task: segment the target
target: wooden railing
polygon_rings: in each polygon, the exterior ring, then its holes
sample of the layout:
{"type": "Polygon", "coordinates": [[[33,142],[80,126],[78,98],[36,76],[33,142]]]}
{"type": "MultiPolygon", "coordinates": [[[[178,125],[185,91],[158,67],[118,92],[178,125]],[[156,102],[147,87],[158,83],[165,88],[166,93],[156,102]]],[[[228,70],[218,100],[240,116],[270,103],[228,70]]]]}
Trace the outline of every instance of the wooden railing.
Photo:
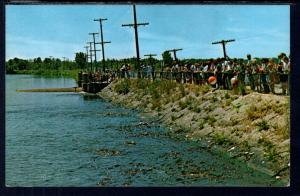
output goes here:
{"type": "MultiPolygon", "coordinates": [[[[208,72],[198,71],[194,72],[190,71],[179,71],[175,72],[169,71],[163,71],[157,72],[140,72],[141,78],[152,80],[163,79],[171,80],[175,81],[179,83],[188,83],[198,85],[203,85],[208,83],[208,77],[213,76],[222,81],[218,81],[215,87],[225,89],[232,89],[231,81],[230,81],[232,77],[236,77],[239,82],[238,86],[249,86],[254,91],[264,93],[268,93],[269,91],[275,93],[275,86],[281,88],[282,94],[289,94],[289,82],[290,78],[289,73],[283,73],[275,72],[263,73],[261,72],[252,74],[248,73],[235,73],[223,72],[217,73],[206,71],[208,72]]],[[[118,71],[113,73],[113,75],[118,78],[138,78],[138,71],[118,71]]]]}

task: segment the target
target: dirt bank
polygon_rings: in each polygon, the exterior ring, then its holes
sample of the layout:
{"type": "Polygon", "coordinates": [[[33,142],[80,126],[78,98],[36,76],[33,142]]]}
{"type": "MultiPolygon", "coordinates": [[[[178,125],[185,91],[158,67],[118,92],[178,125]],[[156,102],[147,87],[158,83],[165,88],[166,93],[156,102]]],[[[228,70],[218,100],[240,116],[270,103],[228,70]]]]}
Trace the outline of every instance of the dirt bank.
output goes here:
{"type": "Polygon", "coordinates": [[[128,107],[139,108],[153,116],[156,116],[169,126],[171,131],[175,134],[178,133],[191,140],[204,140],[208,142],[210,148],[215,147],[220,147],[234,158],[244,160],[248,165],[271,175],[278,179],[289,181],[290,144],[289,123],[289,97],[269,94],[261,94],[253,92],[244,96],[234,95],[232,91],[222,90],[214,90],[208,86],[197,86],[189,84],[179,84],[169,81],[162,81],[150,82],[146,80],[139,81],[133,80],[117,80],[101,91],[99,95],[104,98],[128,107]]]}

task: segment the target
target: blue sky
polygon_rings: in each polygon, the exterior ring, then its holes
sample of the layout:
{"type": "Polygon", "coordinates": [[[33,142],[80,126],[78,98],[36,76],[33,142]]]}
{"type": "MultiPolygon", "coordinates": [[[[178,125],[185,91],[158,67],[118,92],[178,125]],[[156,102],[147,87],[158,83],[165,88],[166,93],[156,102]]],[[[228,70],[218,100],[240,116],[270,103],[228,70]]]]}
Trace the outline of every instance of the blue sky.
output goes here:
{"type": "MultiPolygon", "coordinates": [[[[176,54],[179,59],[186,58],[214,58],[223,56],[221,45],[212,45],[211,42],[226,39],[237,39],[233,42],[226,45],[228,57],[245,57],[249,52],[254,57],[271,57],[276,56],[281,52],[290,53],[290,13],[288,5],[137,5],[138,22],[149,22],[151,25],[139,27],[139,41],[141,58],[144,54],[153,53],[158,54],[159,59],[164,50],[175,48],[184,48],[176,54]]],[[[133,28],[120,26],[133,22],[133,11],[131,5],[98,5],[6,5],[6,59],[17,57],[24,58],[48,57],[52,56],[58,58],[67,57],[73,61],[76,52],[83,51],[87,41],[92,41],[92,37],[88,32],[99,32],[99,23],[92,20],[100,17],[109,19],[103,23],[104,33],[104,39],[113,43],[105,45],[106,58],[128,58],[136,55],[133,28]]],[[[102,55],[98,53],[98,60],[102,55]]]]}

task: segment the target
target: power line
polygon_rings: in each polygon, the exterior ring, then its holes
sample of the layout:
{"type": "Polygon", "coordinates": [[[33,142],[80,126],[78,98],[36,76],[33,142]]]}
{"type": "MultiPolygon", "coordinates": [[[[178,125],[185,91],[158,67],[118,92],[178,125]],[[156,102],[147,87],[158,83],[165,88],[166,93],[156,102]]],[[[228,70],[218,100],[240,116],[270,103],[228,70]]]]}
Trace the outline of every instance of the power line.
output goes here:
{"type": "Polygon", "coordinates": [[[105,57],[104,48],[104,44],[111,43],[110,41],[103,41],[103,34],[102,25],[102,21],[108,20],[105,18],[100,18],[98,19],[94,19],[94,21],[99,21],[100,25],[101,41],[100,43],[102,47],[102,57],[103,69],[103,73],[105,70],[105,57]]]}
{"type": "Polygon", "coordinates": [[[177,59],[176,52],[184,49],[181,48],[180,49],[176,49],[166,50],[166,52],[173,52],[174,58],[174,59],[176,62],[177,64],[177,59]]]}
{"type": "Polygon", "coordinates": [[[234,42],[236,40],[232,39],[233,40],[223,40],[211,43],[214,44],[222,44],[223,51],[224,57],[225,60],[227,56],[226,51],[225,44],[226,44],[230,42],[234,42]]]}
{"type": "Polygon", "coordinates": [[[95,70],[97,70],[97,58],[96,51],[100,51],[102,50],[97,50],[96,48],[96,44],[100,44],[101,43],[96,43],[95,39],[95,35],[100,33],[90,33],[88,34],[93,36],[93,42],[92,42],[94,46],[94,49],[92,51],[94,52],[94,56],[95,70]]]}
{"type": "Polygon", "coordinates": [[[89,46],[85,46],[84,48],[86,49],[86,62],[88,62],[88,54],[89,56],[88,51],[89,46]]]}
{"type": "Polygon", "coordinates": [[[91,68],[90,66],[91,72],[93,69],[93,65],[92,52],[93,51],[92,48],[92,43],[94,42],[87,42],[87,44],[91,45],[89,46],[90,50],[89,49],[90,55],[89,54],[90,60],[90,64],[91,68]]]}
{"type": "Polygon", "coordinates": [[[151,60],[153,56],[158,56],[155,54],[146,54],[143,56],[149,56],[150,63],[151,65],[151,60]]]}
{"type": "Polygon", "coordinates": [[[134,27],[135,37],[135,41],[137,57],[137,64],[138,74],[138,78],[140,78],[141,77],[140,72],[140,60],[139,51],[138,34],[138,26],[145,26],[150,24],[148,23],[137,23],[136,11],[135,4],[133,6],[134,19],[134,23],[132,24],[122,24],[122,27],[128,26],[129,27],[134,27]]]}

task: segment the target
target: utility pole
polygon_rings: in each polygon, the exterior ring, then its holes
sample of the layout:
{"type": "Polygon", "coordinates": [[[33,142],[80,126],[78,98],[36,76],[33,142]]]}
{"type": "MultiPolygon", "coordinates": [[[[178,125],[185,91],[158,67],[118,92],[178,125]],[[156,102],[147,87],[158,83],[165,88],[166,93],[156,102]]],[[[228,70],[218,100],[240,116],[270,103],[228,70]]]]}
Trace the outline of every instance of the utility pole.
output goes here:
{"type": "Polygon", "coordinates": [[[174,59],[176,62],[177,64],[177,59],[176,52],[182,50],[182,48],[178,49],[175,49],[167,50],[167,52],[173,52],[174,58],[174,59]]]}
{"type": "Polygon", "coordinates": [[[94,21],[99,21],[100,25],[101,41],[100,43],[102,47],[102,57],[103,69],[103,73],[105,70],[105,57],[104,48],[104,44],[111,43],[110,41],[103,41],[103,34],[102,25],[102,21],[108,20],[105,18],[100,18],[98,19],[94,19],[94,21]]]}
{"type": "Polygon", "coordinates": [[[223,40],[211,43],[214,44],[222,44],[224,58],[225,60],[227,56],[226,51],[225,44],[227,44],[228,42],[232,42],[236,41],[233,39],[231,40],[223,40]]]}
{"type": "Polygon", "coordinates": [[[147,54],[143,56],[149,56],[150,63],[151,65],[151,60],[153,56],[158,56],[155,54],[147,54]]]}
{"type": "Polygon", "coordinates": [[[144,25],[142,26],[149,25],[149,23],[137,23],[136,10],[135,5],[133,5],[134,19],[134,23],[132,24],[122,24],[122,28],[123,27],[125,26],[134,27],[135,33],[135,41],[136,47],[137,61],[138,77],[139,78],[141,78],[140,71],[140,61],[139,52],[138,35],[138,26],[142,25],[144,25]]]}
{"type": "Polygon", "coordinates": [[[89,46],[85,46],[84,48],[86,49],[86,63],[88,63],[88,54],[89,56],[88,51],[89,46]]]}
{"type": "Polygon", "coordinates": [[[95,39],[95,35],[100,33],[88,33],[93,36],[93,40],[94,50],[93,49],[94,53],[94,58],[95,70],[97,70],[97,58],[96,51],[100,51],[102,50],[97,50],[96,48],[96,44],[100,44],[98,43],[96,43],[95,39]]]}
{"type": "Polygon", "coordinates": [[[63,70],[65,70],[65,63],[66,57],[62,57],[63,59],[62,66],[63,64],[63,70]]]}
{"type": "Polygon", "coordinates": [[[90,50],[89,49],[90,55],[89,54],[90,60],[90,67],[91,73],[93,69],[93,65],[92,61],[93,63],[92,54],[93,49],[92,48],[92,43],[94,42],[87,42],[87,44],[91,45],[89,46],[90,50]]]}

